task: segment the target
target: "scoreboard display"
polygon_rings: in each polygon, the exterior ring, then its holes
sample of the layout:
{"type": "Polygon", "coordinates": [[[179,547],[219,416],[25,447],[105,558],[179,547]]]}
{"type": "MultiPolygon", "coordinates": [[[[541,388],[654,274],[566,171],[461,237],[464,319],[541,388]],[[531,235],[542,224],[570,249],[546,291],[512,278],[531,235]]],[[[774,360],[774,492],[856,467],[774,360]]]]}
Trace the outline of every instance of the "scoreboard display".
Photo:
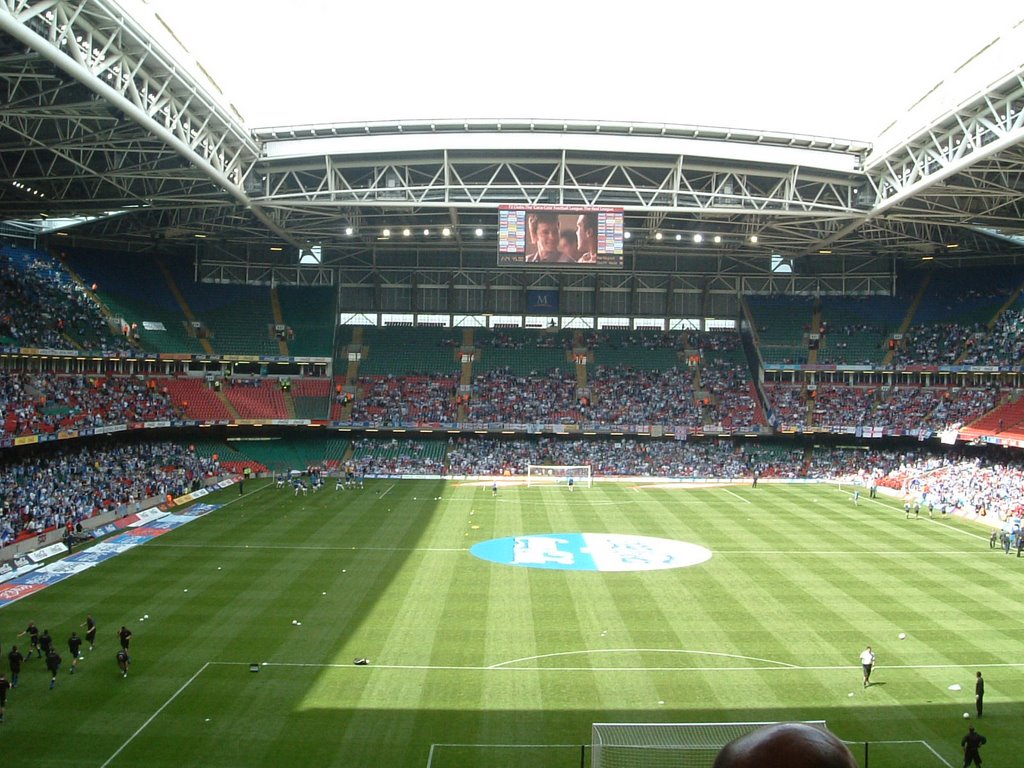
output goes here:
{"type": "Polygon", "coordinates": [[[499,208],[498,265],[523,265],[598,266],[606,268],[621,268],[623,264],[624,220],[624,209],[613,207],[591,207],[504,205],[499,208]]]}

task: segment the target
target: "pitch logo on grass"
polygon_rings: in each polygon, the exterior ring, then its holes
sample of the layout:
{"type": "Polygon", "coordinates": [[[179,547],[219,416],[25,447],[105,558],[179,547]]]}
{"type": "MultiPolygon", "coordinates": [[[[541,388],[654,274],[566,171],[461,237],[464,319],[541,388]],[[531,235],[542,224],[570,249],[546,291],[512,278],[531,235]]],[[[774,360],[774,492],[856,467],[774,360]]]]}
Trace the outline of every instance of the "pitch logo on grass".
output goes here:
{"type": "Polygon", "coordinates": [[[495,563],[536,568],[612,572],[660,570],[691,566],[707,561],[712,557],[712,552],[704,547],[686,542],[653,537],[615,534],[575,533],[558,533],[508,537],[481,542],[472,546],[469,552],[478,558],[495,563]]]}

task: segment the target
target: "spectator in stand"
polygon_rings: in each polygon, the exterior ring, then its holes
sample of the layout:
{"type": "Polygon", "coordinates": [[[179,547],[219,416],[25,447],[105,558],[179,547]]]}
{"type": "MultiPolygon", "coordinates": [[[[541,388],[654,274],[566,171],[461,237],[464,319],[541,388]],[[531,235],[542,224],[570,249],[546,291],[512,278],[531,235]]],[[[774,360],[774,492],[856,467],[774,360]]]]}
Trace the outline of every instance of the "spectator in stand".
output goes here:
{"type": "Polygon", "coordinates": [[[423,373],[403,376],[362,376],[359,381],[359,395],[353,402],[351,421],[358,423],[385,425],[447,423],[456,422],[458,408],[455,397],[458,381],[454,374],[423,373]]]}
{"type": "Polygon", "coordinates": [[[169,441],[99,447],[72,444],[40,455],[21,456],[15,453],[0,465],[0,497],[4,502],[0,517],[0,530],[4,530],[6,539],[76,524],[103,511],[109,511],[127,503],[129,496],[137,498],[163,497],[168,493],[178,496],[188,492],[205,477],[214,476],[220,471],[216,462],[169,441]]]}
{"type": "Polygon", "coordinates": [[[99,305],[91,293],[72,279],[60,264],[41,251],[6,247],[0,249],[0,339],[6,339],[18,346],[48,348],[65,350],[78,348],[107,352],[133,349],[122,335],[114,332],[108,324],[99,305]]]}

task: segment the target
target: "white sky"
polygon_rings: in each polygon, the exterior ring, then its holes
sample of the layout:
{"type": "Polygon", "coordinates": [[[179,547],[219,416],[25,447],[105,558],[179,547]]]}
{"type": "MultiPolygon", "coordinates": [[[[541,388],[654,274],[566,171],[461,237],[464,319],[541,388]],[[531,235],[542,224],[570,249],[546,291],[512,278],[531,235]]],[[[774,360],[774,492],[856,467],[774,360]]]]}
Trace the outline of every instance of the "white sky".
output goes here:
{"type": "Polygon", "coordinates": [[[420,0],[122,0],[123,6],[151,30],[146,14],[156,12],[170,25],[193,58],[209,72],[250,127],[408,119],[526,118],[628,121],[721,126],[870,140],[970,57],[1024,17],[1024,6],[1012,0],[862,0],[846,3],[829,0],[631,0],[619,3],[577,0],[420,0]]]}

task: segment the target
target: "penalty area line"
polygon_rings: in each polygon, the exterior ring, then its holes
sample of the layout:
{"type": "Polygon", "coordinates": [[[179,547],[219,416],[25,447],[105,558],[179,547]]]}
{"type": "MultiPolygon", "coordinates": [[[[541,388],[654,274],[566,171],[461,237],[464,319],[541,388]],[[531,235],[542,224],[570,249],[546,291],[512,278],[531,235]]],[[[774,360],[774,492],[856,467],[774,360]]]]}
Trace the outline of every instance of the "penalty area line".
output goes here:
{"type": "Polygon", "coordinates": [[[196,680],[199,676],[212,662],[205,662],[201,668],[163,703],[123,744],[102,764],[100,768],[107,768],[129,744],[159,716],[189,685],[196,680]]]}

